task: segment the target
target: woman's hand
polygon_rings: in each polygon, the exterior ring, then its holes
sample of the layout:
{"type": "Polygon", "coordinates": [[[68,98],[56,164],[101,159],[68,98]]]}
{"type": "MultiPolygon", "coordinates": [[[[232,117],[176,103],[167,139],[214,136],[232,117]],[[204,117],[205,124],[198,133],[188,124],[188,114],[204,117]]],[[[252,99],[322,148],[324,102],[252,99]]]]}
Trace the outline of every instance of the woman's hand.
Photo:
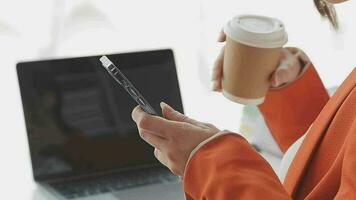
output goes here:
{"type": "MultiPolygon", "coordinates": [[[[293,82],[297,78],[301,71],[302,67],[299,60],[301,59],[304,63],[310,62],[308,58],[304,52],[300,49],[291,47],[286,47],[288,48],[283,48],[281,57],[279,65],[275,71],[272,75],[270,81],[272,87],[278,87],[288,83],[293,82]]],[[[225,46],[223,46],[214,64],[212,76],[212,91],[221,91],[222,87],[221,82],[223,74],[223,66],[225,46]]],[[[219,36],[218,42],[223,42],[227,39],[225,34],[222,30],[219,36]]]]}
{"type": "Polygon", "coordinates": [[[195,147],[208,138],[219,132],[219,129],[212,125],[207,123],[203,123],[189,118],[175,110],[166,104],[161,102],[162,113],[165,118],[160,117],[147,114],[138,106],[133,110],[132,115],[133,120],[136,122],[141,138],[151,145],[155,148],[154,155],[162,164],[166,166],[175,174],[182,177],[184,174],[186,164],[191,153],[195,147]]]}

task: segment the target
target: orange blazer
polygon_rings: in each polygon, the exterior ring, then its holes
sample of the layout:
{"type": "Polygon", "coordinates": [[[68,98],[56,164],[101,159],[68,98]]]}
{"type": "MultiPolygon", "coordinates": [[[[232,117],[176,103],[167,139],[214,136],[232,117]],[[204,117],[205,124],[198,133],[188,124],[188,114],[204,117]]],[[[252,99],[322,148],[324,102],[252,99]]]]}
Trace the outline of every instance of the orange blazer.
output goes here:
{"type": "Polygon", "coordinates": [[[188,162],[183,179],[183,185],[187,200],[224,200],[247,199],[316,199],[320,200],[335,199],[356,199],[356,68],[351,73],[330,99],[314,67],[310,64],[296,81],[284,87],[270,90],[266,97],[266,101],[258,107],[263,115],[267,124],[280,148],[284,151],[300,137],[307,132],[306,136],[291,164],[283,183],[281,183],[269,164],[256,152],[244,138],[234,133],[222,135],[206,143],[193,154],[188,162]]]}

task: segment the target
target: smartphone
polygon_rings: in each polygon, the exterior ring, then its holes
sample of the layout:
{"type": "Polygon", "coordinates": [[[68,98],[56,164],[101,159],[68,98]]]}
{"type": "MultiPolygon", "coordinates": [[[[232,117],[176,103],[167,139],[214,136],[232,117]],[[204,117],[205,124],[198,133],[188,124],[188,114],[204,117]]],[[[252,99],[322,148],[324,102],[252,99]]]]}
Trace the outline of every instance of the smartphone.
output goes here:
{"type": "Polygon", "coordinates": [[[103,56],[98,60],[100,60],[103,66],[114,79],[117,82],[127,91],[130,95],[140,106],[145,112],[149,114],[158,116],[158,114],[157,113],[149,103],[142,95],[133,85],[119,69],[114,65],[110,59],[105,56],[103,56]]]}

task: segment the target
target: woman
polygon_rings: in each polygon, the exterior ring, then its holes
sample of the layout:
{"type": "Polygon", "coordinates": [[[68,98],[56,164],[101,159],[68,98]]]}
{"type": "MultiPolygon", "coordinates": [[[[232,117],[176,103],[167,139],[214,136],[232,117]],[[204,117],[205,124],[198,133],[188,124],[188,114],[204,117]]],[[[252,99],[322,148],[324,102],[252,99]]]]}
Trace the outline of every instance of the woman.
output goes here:
{"type": "MultiPolygon", "coordinates": [[[[134,109],[132,116],[139,129],[141,137],[155,148],[155,156],[174,173],[183,177],[184,190],[187,199],[215,199],[219,200],[232,199],[356,199],[356,69],[351,73],[338,89],[334,95],[330,98],[313,66],[302,52],[295,48],[288,48],[284,50],[280,65],[271,77],[271,88],[266,97],[265,101],[259,108],[263,115],[267,124],[279,146],[285,154],[282,164],[279,179],[267,162],[254,150],[246,140],[237,134],[226,131],[221,131],[212,125],[196,121],[177,112],[166,104],[161,103],[163,118],[146,114],[138,106],[134,109]]],[[[338,27],[335,13],[331,4],[343,2],[340,0],[324,2],[323,0],[315,0],[318,9],[322,15],[327,16],[335,28],[338,27]]],[[[219,91],[221,87],[223,49],[215,65],[213,76],[215,90],[219,91]]],[[[220,41],[224,41],[225,35],[221,34],[220,41]]]]}

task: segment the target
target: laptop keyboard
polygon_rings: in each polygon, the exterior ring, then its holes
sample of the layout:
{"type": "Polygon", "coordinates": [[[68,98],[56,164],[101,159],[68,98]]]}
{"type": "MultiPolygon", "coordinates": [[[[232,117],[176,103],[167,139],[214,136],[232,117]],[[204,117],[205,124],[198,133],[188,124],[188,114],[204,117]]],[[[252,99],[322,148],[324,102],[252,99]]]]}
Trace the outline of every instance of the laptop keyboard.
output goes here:
{"type": "Polygon", "coordinates": [[[49,184],[57,191],[67,198],[70,199],[92,195],[102,193],[110,192],[118,190],[123,189],[151,184],[159,183],[176,182],[180,179],[164,168],[153,168],[151,169],[147,169],[136,171],[127,172],[116,174],[105,175],[105,176],[88,179],[71,181],[72,182],[49,184]]]}

